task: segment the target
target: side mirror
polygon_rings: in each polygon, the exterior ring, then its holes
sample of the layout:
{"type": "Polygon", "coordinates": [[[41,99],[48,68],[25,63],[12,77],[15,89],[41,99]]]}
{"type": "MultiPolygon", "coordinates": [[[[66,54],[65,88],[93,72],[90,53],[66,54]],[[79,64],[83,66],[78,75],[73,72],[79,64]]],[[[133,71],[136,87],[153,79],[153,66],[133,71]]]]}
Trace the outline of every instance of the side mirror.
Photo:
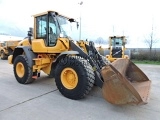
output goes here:
{"type": "Polygon", "coordinates": [[[29,28],[28,35],[26,36],[31,37],[33,36],[33,28],[29,28]]]}
{"type": "Polygon", "coordinates": [[[31,45],[32,41],[31,43],[31,38],[33,35],[33,28],[29,28],[28,35],[29,42],[31,45]]]}

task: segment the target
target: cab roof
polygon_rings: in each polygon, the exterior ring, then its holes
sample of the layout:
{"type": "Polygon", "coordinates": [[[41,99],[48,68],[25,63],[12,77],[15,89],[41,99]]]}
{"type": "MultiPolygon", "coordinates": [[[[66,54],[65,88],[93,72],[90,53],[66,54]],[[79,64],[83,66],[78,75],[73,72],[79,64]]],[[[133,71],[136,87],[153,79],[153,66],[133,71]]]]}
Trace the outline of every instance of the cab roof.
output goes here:
{"type": "Polygon", "coordinates": [[[36,17],[44,15],[50,13],[48,12],[52,12],[56,13],[56,15],[64,17],[68,19],[74,19],[69,17],[68,17],[57,12],[57,11],[50,10],[45,12],[44,12],[33,15],[33,17],[36,17]]]}
{"type": "Polygon", "coordinates": [[[125,38],[125,36],[110,36],[110,38],[123,38],[121,37],[125,38]]]}

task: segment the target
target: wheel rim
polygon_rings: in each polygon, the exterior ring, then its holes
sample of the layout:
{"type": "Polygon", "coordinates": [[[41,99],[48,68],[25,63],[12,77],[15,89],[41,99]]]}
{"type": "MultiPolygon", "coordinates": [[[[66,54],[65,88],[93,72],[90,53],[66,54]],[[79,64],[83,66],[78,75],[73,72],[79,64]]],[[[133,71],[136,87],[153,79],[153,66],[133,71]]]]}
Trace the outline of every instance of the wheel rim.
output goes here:
{"type": "Polygon", "coordinates": [[[66,68],[62,70],[64,71],[61,72],[61,81],[64,87],[68,89],[73,89],[77,86],[78,82],[78,76],[74,69],[70,68],[66,68]]]}
{"type": "Polygon", "coordinates": [[[16,72],[18,76],[18,77],[22,78],[24,76],[25,70],[24,65],[20,62],[18,62],[16,66],[16,72]]]}

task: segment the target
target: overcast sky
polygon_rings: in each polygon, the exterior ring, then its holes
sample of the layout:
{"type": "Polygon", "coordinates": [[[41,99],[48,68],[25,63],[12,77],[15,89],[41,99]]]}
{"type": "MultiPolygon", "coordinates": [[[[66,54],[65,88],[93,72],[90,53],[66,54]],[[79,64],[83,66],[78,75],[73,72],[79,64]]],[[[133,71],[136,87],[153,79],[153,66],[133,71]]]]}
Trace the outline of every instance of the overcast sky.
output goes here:
{"type": "MultiPolygon", "coordinates": [[[[143,41],[147,35],[151,33],[152,23],[154,27],[155,38],[160,38],[160,17],[159,13],[160,9],[158,0],[101,0],[83,0],[83,4],[81,6],[78,4],[81,0],[0,0],[0,20],[9,21],[18,26],[28,30],[28,27],[33,26],[33,19],[31,16],[38,13],[43,12],[47,10],[54,10],[66,15],[70,17],[79,18],[80,16],[80,12],[81,10],[82,26],[82,39],[90,38],[91,39],[95,39],[99,37],[106,39],[111,35],[124,35],[128,36],[129,42],[131,44],[137,45],[138,46],[142,46],[136,42],[143,41]]],[[[155,47],[159,46],[157,44],[155,47]]]]}

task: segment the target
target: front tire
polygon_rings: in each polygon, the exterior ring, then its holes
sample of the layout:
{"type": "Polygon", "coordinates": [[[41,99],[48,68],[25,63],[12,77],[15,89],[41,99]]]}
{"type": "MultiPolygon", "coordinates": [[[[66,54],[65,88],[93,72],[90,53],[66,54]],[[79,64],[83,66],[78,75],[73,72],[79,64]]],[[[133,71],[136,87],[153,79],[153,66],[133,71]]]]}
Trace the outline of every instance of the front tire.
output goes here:
{"type": "Polygon", "coordinates": [[[35,79],[32,78],[33,72],[32,73],[32,69],[30,66],[29,68],[28,61],[27,57],[23,55],[20,55],[16,57],[14,61],[14,66],[13,64],[14,68],[13,67],[14,71],[14,74],[16,79],[19,83],[24,84],[32,83],[35,79]]]}
{"type": "Polygon", "coordinates": [[[94,84],[95,78],[95,76],[91,66],[88,61],[82,58],[83,57],[75,56],[66,56],[65,58],[60,61],[55,70],[55,80],[57,87],[62,95],[63,95],[68,98],[76,100],[84,98],[90,91],[92,88],[94,84]]]}

